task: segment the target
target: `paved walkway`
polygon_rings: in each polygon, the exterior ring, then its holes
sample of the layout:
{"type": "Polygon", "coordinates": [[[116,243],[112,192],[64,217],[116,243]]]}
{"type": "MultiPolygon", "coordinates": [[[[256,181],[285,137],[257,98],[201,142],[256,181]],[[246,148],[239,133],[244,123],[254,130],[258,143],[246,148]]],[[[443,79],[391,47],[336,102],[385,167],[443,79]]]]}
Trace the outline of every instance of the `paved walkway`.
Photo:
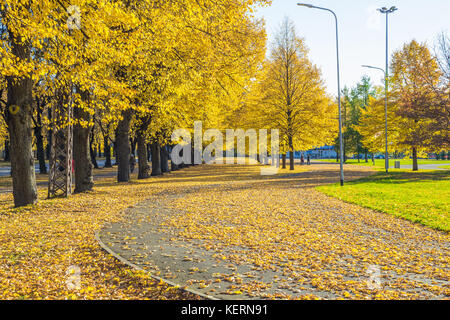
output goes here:
{"type": "MultiPolygon", "coordinates": [[[[419,164],[419,170],[450,170],[450,164],[419,164]]],[[[401,169],[412,169],[412,165],[401,165],[401,169]]]]}
{"type": "MultiPolygon", "coordinates": [[[[296,298],[322,298],[327,299],[346,298],[369,299],[379,298],[396,299],[441,299],[450,296],[450,236],[446,234],[388,215],[345,203],[325,196],[314,189],[317,185],[339,181],[336,165],[318,164],[310,167],[311,171],[285,176],[262,177],[252,167],[230,166],[204,166],[192,168],[173,174],[170,187],[161,182],[161,192],[156,196],[143,202],[128,210],[123,222],[110,225],[101,231],[100,238],[116,254],[138,266],[184,287],[221,299],[296,298]]],[[[366,168],[350,166],[345,168],[348,179],[366,176],[371,172],[366,168]]]]}

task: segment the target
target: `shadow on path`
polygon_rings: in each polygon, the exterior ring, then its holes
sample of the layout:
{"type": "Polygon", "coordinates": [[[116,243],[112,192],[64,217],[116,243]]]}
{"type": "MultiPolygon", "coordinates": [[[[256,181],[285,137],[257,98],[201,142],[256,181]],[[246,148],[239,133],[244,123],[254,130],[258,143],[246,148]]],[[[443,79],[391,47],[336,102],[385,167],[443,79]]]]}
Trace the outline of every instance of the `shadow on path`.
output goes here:
{"type": "MultiPolygon", "coordinates": [[[[99,234],[105,245],[122,258],[158,276],[191,290],[222,299],[317,298],[332,299],[341,298],[370,299],[379,298],[394,299],[440,299],[450,295],[449,235],[401,219],[329,198],[314,190],[315,185],[339,182],[338,170],[334,165],[320,164],[309,167],[311,171],[267,177],[258,176],[259,167],[231,166],[200,166],[174,173],[169,177],[149,180],[148,185],[162,187],[160,193],[128,210],[122,222],[105,227],[99,234]]],[[[347,179],[361,178],[371,174],[370,170],[358,167],[346,167],[347,179]]]]}

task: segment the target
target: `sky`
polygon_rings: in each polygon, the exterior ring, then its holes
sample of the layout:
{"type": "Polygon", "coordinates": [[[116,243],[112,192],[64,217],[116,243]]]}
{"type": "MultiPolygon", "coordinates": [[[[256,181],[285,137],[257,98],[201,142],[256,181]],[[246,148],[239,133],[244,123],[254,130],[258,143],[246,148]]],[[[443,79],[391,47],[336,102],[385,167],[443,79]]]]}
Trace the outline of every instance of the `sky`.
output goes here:
{"type": "Polygon", "coordinates": [[[320,67],[329,93],[337,96],[337,80],[334,18],[329,12],[297,6],[297,2],[304,2],[331,9],[337,14],[339,22],[340,59],[341,67],[341,86],[354,87],[364,74],[370,76],[374,85],[383,85],[383,75],[381,71],[365,69],[360,65],[371,65],[385,69],[385,15],[378,12],[376,8],[396,6],[399,10],[389,15],[389,53],[402,48],[403,44],[415,39],[433,46],[439,33],[443,31],[450,32],[450,0],[303,0],[273,0],[272,6],[259,8],[255,16],[265,18],[269,42],[271,42],[283,18],[287,16],[295,23],[297,31],[299,37],[304,38],[309,49],[309,57],[316,65],[320,67]]]}

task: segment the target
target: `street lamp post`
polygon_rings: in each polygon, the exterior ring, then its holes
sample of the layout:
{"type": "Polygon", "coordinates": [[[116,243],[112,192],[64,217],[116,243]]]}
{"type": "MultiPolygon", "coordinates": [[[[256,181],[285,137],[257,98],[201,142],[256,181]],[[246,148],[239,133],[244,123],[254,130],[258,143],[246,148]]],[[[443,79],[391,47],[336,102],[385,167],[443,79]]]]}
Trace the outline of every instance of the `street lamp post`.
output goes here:
{"type": "Polygon", "coordinates": [[[378,9],[379,12],[386,15],[386,57],[385,80],[385,89],[386,93],[385,110],[386,115],[385,124],[386,145],[385,156],[385,163],[386,173],[390,172],[389,171],[389,163],[388,142],[388,124],[387,115],[388,99],[387,95],[389,86],[388,80],[389,72],[389,32],[388,34],[389,27],[389,23],[388,25],[389,20],[388,18],[390,13],[392,13],[399,10],[394,6],[389,9],[385,7],[378,9]]]}
{"type": "Polygon", "coordinates": [[[335,19],[336,27],[336,41],[337,63],[337,70],[338,90],[338,94],[339,116],[339,130],[340,152],[340,183],[342,187],[344,184],[344,170],[343,166],[344,162],[344,154],[343,156],[344,148],[342,132],[342,122],[341,103],[341,99],[340,76],[340,70],[339,47],[339,39],[338,24],[338,20],[336,14],[331,9],[320,7],[315,6],[311,4],[298,3],[297,5],[315,9],[324,10],[332,13],[335,19]]]}

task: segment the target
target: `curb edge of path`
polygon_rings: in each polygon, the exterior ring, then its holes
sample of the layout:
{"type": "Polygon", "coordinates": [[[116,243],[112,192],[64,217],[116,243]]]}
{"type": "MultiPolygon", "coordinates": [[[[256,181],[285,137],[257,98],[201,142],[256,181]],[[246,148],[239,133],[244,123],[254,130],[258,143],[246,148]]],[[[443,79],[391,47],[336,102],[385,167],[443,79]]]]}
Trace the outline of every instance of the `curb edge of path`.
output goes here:
{"type": "Polygon", "coordinates": [[[220,299],[201,293],[195,290],[184,288],[177,284],[169,280],[159,277],[144,269],[124,258],[119,255],[106,245],[101,239],[99,233],[104,227],[100,229],[95,231],[95,238],[98,243],[102,249],[124,264],[138,271],[141,271],[147,274],[152,278],[157,281],[161,281],[173,287],[178,287],[177,289],[182,291],[196,295],[209,300],[220,300],[220,299]]]}

